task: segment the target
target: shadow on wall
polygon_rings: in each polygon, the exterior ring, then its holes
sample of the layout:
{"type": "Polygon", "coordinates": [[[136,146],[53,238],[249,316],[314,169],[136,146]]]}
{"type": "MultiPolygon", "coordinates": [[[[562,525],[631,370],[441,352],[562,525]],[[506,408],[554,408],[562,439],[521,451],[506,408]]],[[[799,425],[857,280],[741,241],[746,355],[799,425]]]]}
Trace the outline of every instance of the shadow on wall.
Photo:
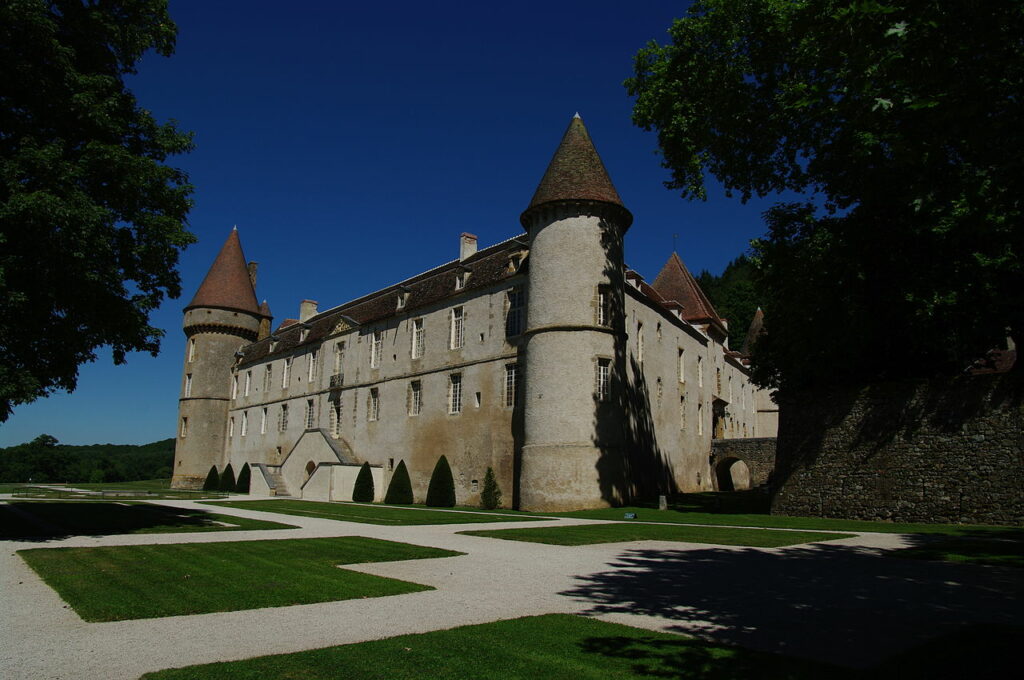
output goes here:
{"type": "MultiPolygon", "coordinates": [[[[969,565],[897,559],[881,555],[879,550],[850,546],[820,545],[813,548],[797,547],[768,552],[756,549],[657,550],[633,549],[623,551],[605,572],[576,577],[576,585],[562,594],[584,604],[586,615],[624,614],[657,616],[669,623],[667,630],[689,634],[705,640],[855,667],[869,667],[941,635],[957,633],[972,625],[1024,626],[1024,610],[1017,604],[1024,595],[1024,583],[1015,569],[982,569],[969,565]]],[[[1016,628],[1017,644],[1024,642],[1024,628],[1016,628]]],[[[965,650],[973,664],[979,662],[974,650],[965,650]]],[[[932,677],[953,677],[942,672],[932,677]]]]}
{"type": "MultiPolygon", "coordinates": [[[[612,506],[620,506],[653,499],[662,494],[669,495],[679,492],[669,458],[660,449],[653,420],[649,390],[641,366],[628,352],[628,332],[615,333],[614,355],[611,359],[610,396],[606,402],[595,399],[594,444],[600,451],[597,467],[601,498],[612,506]]],[[[622,266],[621,239],[609,233],[616,227],[603,222],[603,245],[609,254],[608,261],[616,264],[604,271],[606,280],[611,281],[609,307],[611,328],[627,329],[629,321],[625,313],[624,270],[622,266]]]]}

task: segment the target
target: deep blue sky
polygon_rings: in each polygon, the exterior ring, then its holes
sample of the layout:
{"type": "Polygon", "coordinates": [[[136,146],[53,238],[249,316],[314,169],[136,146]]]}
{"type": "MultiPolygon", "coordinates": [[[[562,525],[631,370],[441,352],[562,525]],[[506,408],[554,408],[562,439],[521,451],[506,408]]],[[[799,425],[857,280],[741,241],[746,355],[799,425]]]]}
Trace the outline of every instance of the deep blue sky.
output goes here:
{"type": "Polygon", "coordinates": [[[460,232],[476,233],[484,247],[522,232],[518,222],[571,116],[579,110],[634,221],[626,240],[626,262],[651,281],[671,252],[674,233],[680,255],[695,274],[705,268],[717,274],[763,232],[764,202],[739,203],[712,185],[707,203],[687,202],[662,186],[668,176],[656,154],[656,137],[633,126],[623,80],[631,74],[633,54],[650,39],[667,40],[666,30],[688,3],[653,0],[631,4],[620,0],[498,3],[398,2],[356,3],[171,0],[171,13],[179,27],[177,51],[170,59],[148,55],[129,84],[144,107],[195,132],[196,150],[170,162],[188,172],[196,188],[189,226],[199,240],[181,255],[182,298],[167,301],[152,320],[167,331],[160,357],[133,354],[126,365],[113,367],[107,352],[81,370],[78,390],[18,408],[0,430],[0,446],[13,445],[47,432],[67,444],[146,442],[173,436],[184,342],[180,316],[233,225],[237,224],[247,259],[260,261],[258,297],[268,299],[277,322],[297,314],[299,300],[311,297],[325,309],[456,258],[460,232]]]}

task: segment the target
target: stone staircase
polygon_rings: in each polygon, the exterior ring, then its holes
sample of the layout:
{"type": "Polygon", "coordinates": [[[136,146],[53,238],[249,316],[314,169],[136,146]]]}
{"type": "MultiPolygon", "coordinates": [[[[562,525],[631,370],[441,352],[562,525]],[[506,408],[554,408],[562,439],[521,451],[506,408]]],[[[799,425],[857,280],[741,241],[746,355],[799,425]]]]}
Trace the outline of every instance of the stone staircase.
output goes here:
{"type": "Polygon", "coordinates": [[[256,464],[255,466],[261,471],[270,489],[272,495],[276,497],[292,497],[288,490],[286,483],[280,471],[280,466],[271,466],[264,464],[256,464]]]}

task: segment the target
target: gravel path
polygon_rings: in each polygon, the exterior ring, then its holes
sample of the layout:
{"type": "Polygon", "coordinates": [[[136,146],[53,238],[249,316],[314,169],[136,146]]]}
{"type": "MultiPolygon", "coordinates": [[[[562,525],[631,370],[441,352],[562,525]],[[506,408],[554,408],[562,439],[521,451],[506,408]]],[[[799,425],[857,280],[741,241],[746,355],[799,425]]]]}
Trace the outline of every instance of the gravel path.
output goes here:
{"type": "MultiPolygon", "coordinates": [[[[1019,570],[878,558],[879,549],[904,546],[904,538],[893,534],[866,534],[822,544],[766,549],[652,541],[567,547],[456,535],[460,530],[523,527],[523,522],[399,527],[342,522],[221,507],[219,513],[297,524],[297,530],[252,531],[76,537],[49,541],[0,541],[0,585],[5,611],[0,620],[0,678],[132,678],[157,669],[302,650],[543,613],[580,613],[650,629],[689,633],[716,640],[858,666],[872,665],[885,655],[969,622],[1024,622],[1019,605],[1024,588],[1019,570]],[[233,612],[104,623],[84,623],[14,552],[29,547],[130,545],[340,536],[365,536],[465,552],[461,557],[345,566],[352,569],[433,586],[436,590],[395,596],[233,612]]],[[[593,523],[588,520],[556,519],[528,523],[532,527],[593,523]]],[[[166,506],[211,509],[191,501],[164,501],[166,506]]]]}

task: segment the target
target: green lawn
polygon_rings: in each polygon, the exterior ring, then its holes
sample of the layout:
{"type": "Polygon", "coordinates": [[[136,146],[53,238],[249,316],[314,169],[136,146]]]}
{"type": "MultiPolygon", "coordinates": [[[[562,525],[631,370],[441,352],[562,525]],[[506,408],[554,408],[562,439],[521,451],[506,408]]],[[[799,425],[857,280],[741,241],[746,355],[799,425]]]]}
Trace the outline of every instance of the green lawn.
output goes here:
{"type": "Polygon", "coordinates": [[[76,535],[101,535],[135,533],[165,533],[283,529],[297,528],[292,525],[211,513],[203,511],[168,507],[142,503],[80,502],[18,501],[0,504],[0,537],[8,538],[29,537],[52,537],[76,535]]]}
{"type": "Polygon", "coordinates": [[[70,486],[87,489],[100,490],[144,490],[165,491],[170,490],[171,478],[163,478],[165,479],[140,480],[125,482],[85,483],[71,483],[70,486]]]}
{"type": "Polygon", "coordinates": [[[1007,528],[1000,532],[988,532],[979,536],[957,536],[924,542],[922,545],[889,552],[892,557],[917,559],[934,560],[1024,568],[1024,530],[1007,528]]]}
{"type": "Polygon", "coordinates": [[[366,505],[295,500],[257,500],[253,501],[231,501],[206,503],[213,506],[225,506],[293,515],[381,525],[426,525],[501,522],[512,521],[534,521],[540,519],[525,514],[503,515],[490,515],[478,512],[457,512],[426,509],[416,509],[404,506],[366,505]]]}
{"type": "Polygon", "coordinates": [[[37,548],[17,552],[85,621],[108,621],[229,611],[391,595],[427,590],[431,587],[340,569],[336,565],[456,556],[462,553],[360,537],[293,539],[197,544],[183,544],[78,548],[37,548]]]}
{"type": "Polygon", "coordinates": [[[831,665],[717,645],[675,635],[659,633],[572,615],[551,614],[328,648],[168,670],[144,675],[145,680],[262,680],[266,678],[378,680],[458,679],[493,680],[552,678],[608,680],[643,678],[699,678],[704,680],[742,678],[799,680],[817,678],[841,680],[851,677],[850,672],[831,665]]]}
{"type": "Polygon", "coordinates": [[[467,535],[558,545],[581,545],[630,541],[651,540],[761,547],[777,547],[850,537],[854,534],[731,528],[675,526],[669,525],[613,523],[568,526],[491,530],[481,530],[458,532],[467,535]]]}

